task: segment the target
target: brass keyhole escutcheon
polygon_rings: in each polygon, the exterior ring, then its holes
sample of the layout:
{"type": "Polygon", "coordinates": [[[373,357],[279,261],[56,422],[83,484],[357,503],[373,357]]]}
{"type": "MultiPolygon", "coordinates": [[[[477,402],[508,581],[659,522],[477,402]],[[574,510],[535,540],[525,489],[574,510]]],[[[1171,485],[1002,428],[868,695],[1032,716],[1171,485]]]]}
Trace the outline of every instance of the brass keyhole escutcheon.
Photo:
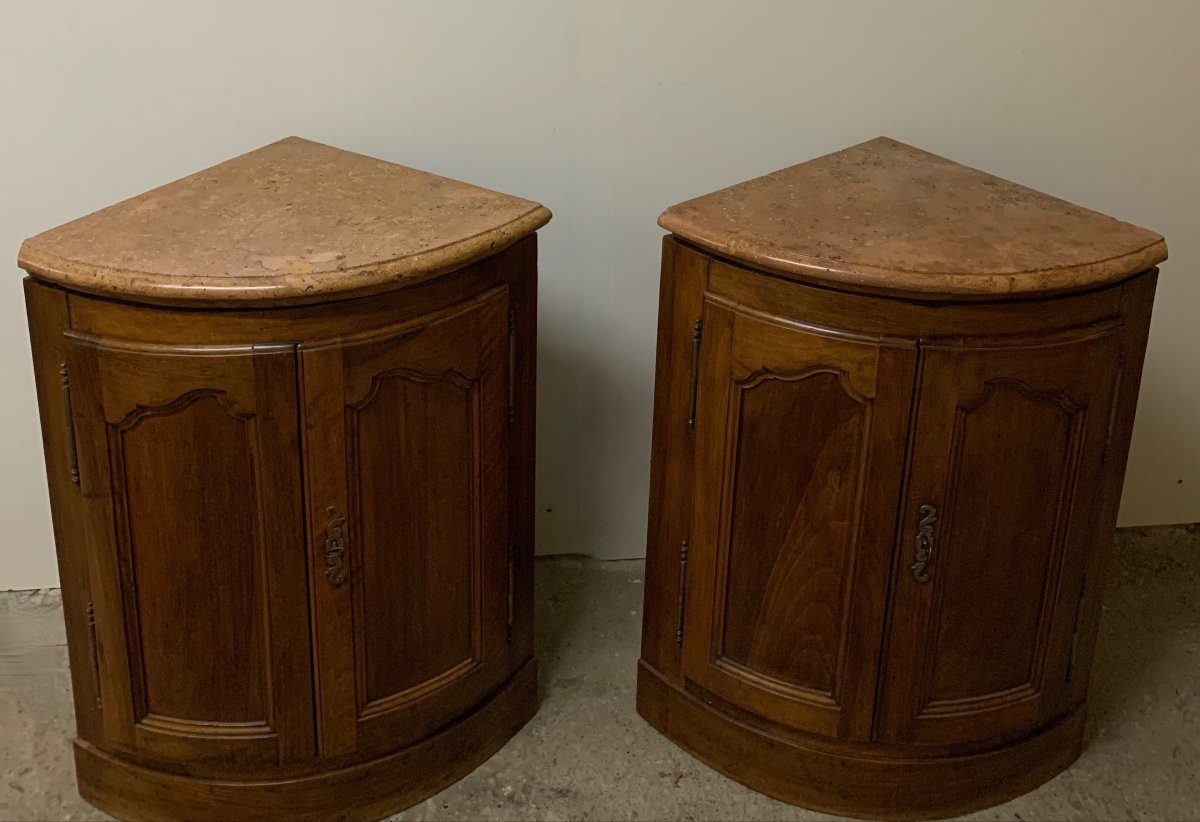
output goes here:
{"type": "Polygon", "coordinates": [[[934,506],[929,504],[922,504],[919,509],[920,518],[917,531],[914,561],[910,567],[915,580],[924,583],[930,581],[930,575],[928,569],[931,559],[934,546],[933,537],[934,526],[937,521],[938,512],[934,506]]]}
{"type": "Polygon", "coordinates": [[[343,559],[345,552],[344,536],[342,527],[346,520],[344,516],[336,506],[328,506],[325,511],[327,519],[325,549],[325,555],[326,565],[325,574],[333,586],[339,586],[346,581],[346,576],[343,559]]]}

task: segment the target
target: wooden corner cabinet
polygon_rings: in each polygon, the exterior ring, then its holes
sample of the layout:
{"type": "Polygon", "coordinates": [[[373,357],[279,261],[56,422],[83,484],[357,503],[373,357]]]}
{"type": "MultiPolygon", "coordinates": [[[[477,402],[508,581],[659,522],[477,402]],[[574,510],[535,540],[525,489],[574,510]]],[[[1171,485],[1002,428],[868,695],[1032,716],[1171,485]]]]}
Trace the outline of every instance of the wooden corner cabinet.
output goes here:
{"type": "Polygon", "coordinates": [[[1117,512],[1163,240],[1154,234],[882,137],[666,210],[656,383],[648,561],[637,709],[656,729],[702,760],[753,789],[820,811],[880,819],[936,818],[989,806],[1032,789],[1069,765],[1081,751],[1086,698],[1107,554],[1117,512]]]}
{"type": "Polygon", "coordinates": [[[114,816],[130,819],[373,819],[415,804],[464,775],[498,749],[537,709],[532,603],[536,231],[551,215],[534,203],[292,137],[29,239],[21,251],[67,629],[78,732],[75,754],[80,793],[114,816]]]}

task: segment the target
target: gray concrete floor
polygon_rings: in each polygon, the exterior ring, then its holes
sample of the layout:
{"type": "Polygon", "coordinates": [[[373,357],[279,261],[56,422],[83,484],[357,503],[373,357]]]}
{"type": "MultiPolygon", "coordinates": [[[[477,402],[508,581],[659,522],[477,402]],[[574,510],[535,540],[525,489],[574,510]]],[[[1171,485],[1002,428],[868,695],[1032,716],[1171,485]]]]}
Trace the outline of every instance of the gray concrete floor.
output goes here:
{"type": "MultiPolygon", "coordinates": [[[[634,712],[634,670],[638,654],[643,564],[635,561],[603,563],[566,556],[538,562],[538,628],[543,696],[540,712],[503,750],[461,782],[393,820],[736,820],[808,820],[833,818],[781,804],[734,783],[689,757],[650,729],[634,712]]],[[[967,818],[1037,820],[1200,820],[1200,528],[1162,527],[1120,531],[1094,676],[1087,747],[1080,760],[1066,772],[1026,797],[967,818]]],[[[69,743],[74,729],[57,591],[0,593],[0,820],[99,820],[109,818],[82,802],[74,788],[69,743]]]]}

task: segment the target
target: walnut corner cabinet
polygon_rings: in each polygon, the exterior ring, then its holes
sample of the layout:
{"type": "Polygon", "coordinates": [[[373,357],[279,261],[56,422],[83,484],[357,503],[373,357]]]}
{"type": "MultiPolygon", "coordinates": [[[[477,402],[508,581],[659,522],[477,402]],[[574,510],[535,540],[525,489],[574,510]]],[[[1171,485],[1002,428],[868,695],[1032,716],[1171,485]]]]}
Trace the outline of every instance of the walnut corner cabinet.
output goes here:
{"type": "Polygon", "coordinates": [[[1116,519],[1159,262],[1167,258],[1163,237],[882,137],[673,207],[665,212],[651,484],[651,508],[638,710],[648,722],[687,751],[734,779],[782,800],[827,812],[879,819],[939,818],[989,806],[1031,790],[1079,756],[1106,559],[1116,519]]]}
{"type": "Polygon", "coordinates": [[[532,603],[536,232],[551,216],[536,203],[291,137],[32,238],[21,253],[67,630],[78,735],[74,747],[79,790],[92,805],[125,819],[373,819],[414,804],[463,776],[503,745],[537,710],[532,603]]]}

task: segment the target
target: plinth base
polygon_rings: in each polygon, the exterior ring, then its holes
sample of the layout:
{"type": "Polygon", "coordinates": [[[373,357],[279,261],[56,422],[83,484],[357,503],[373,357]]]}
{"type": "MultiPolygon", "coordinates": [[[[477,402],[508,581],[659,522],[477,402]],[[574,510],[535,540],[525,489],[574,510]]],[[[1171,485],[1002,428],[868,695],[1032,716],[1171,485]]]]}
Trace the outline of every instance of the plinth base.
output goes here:
{"type": "Polygon", "coordinates": [[[725,714],[669,682],[644,663],[638,665],[637,710],[659,732],[704,763],[746,786],[785,802],[825,813],[879,820],[943,819],[995,805],[1021,795],[1046,782],[1071,764],[1081,753],[1085,714],[1080,708],[1033,737],[995,749],[959,756],[922,757],[916,748],[909,754],[897,754],[895,745],[877,756],[820,750],[772,734],[725,714]]]}
{"type": "Polygon", "coordinates": [[[371,820],[383,818],[418,803],[459,780],[495,753],[537,712],[536,664],[530,661],[481,708],[432,737],[403,750],[346,768],[282,780],[242,781],[198,779],[144,768],[110,755],[79,739],[75,743],[75,758],[80,795],[90,803],[117,818],[131,820],[295,820],[371,820]]]}

